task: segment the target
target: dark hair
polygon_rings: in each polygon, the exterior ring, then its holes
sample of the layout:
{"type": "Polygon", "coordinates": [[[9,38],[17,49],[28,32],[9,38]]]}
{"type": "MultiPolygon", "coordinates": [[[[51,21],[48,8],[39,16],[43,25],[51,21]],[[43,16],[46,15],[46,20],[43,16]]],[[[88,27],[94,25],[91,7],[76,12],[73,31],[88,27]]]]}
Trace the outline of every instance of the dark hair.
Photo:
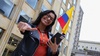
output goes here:
{"type": "Polygon", "coordinates": [[[54,21],[48,26],[47,26],[45,30],[47,31],[51,31],[52,27],[54,24],[57,16],[56,15],[54,11],[52,10],[45,10],[47,11],[40,12],[39,16],[37,18],[32,24],[37,26],[40,22],[42,17],[45,15],[50,14],[48,13],[53,13],[55,16],[54,21]]]}

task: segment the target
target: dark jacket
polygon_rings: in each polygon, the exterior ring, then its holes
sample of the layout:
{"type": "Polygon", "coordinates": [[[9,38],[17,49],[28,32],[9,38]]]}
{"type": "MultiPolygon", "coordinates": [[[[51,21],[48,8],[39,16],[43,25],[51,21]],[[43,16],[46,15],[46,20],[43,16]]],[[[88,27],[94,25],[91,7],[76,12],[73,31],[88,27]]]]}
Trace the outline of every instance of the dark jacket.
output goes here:
{"type": "MultiPolygon", "coordinates": [[[[40,40],[38,31],[36,30],[32,31],[27,31],[24,33],[24,37],[19,44],[15,50],[12,54],[11,56],[33,56],[35,51],[37,48],[39,44],[39,40],[40,40]]],[[[52,52],[51,52],[49,47],[48,46],[47,52],[47,56],[58,56],[58,53],[60,52],[56,51],[58,52],[54,55],[52,55],[52,52]]],[[[47,34],[49,38],[51,37],[49,31],[48,34],[47,34]]]]}

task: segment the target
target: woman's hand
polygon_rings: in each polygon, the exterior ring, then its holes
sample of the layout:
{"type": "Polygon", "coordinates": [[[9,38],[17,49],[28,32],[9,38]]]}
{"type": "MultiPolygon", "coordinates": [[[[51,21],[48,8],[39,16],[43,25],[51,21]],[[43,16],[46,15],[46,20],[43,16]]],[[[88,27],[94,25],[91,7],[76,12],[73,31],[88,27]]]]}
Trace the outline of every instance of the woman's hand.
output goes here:
{"type": "Polygon", "coordinates": [[[36,28],[32,28],[31,26],[24,22],[19,22],[18,25],[19,30],[24,33],[26,29],[27,30],[29,31],[36,30],[38,29],[36,28]]]}
{"type": "Polygon", "coordinates": [[[56,43],[56,37],[54,40],[54,44],[50,39],[47,43],[47,45],[51,48],[52,52],[52,54],[55,54],[57,52],[58,46],[56,43]]]}

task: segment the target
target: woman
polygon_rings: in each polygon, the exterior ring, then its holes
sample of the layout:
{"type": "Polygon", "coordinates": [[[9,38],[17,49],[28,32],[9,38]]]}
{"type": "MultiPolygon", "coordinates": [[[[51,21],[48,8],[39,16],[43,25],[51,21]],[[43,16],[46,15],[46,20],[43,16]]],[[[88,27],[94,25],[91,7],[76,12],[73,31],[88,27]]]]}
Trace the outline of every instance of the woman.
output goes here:
{"type": "Polygon", "coordinates": [[[54,11],[52,10],[47,10],[45,11],[40,13],[38,17],[35,22],[34,22],[31,24],[29,24],[22,22],[19,23],[18,26],[19,29],[24,36],[24,37],[15,50],[12,54],[12,56],[58,56],[58,52],[59,54],[58,49],[58,45],[56,43],[56,38],[54,43],[50,42],[52,41],[48,39],[51,37],[52,37],[50,33],[51,29],[54,24],[56,19],[56,15],[54,11]]]}

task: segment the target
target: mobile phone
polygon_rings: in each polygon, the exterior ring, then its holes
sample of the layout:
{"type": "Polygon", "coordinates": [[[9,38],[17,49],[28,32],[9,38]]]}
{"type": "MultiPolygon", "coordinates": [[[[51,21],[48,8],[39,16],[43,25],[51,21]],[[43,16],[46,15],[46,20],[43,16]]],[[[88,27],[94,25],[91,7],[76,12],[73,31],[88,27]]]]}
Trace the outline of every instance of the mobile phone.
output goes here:
{"type": "Polygon", "coordinates": [[[54,40],[56,37],[56,44],[59,44],[62,40],[64,38],[62,34],[58,32],[51,38],[51,40],[54,44],[54,40]]]}

